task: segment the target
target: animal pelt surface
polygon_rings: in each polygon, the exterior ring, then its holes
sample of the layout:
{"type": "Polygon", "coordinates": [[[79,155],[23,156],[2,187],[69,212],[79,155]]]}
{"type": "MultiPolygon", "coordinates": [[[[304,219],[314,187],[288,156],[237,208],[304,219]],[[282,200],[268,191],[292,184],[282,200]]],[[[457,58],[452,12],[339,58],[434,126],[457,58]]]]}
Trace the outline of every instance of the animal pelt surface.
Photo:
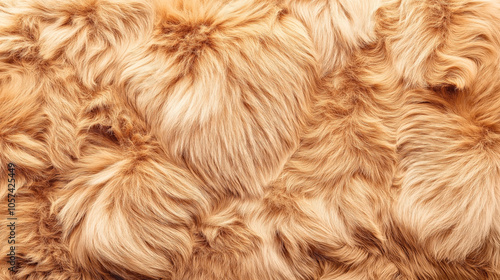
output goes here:
{"type": "Polygon", "coordinates": [[[115,279],[229,280],[500,279],[500,1],[493,0],[23,0],[0,1],[0,151],[1,247],[0,279],[92,280],[115,279]],[[15,266],[9,263],[13,245],[7,242],[15,216],[15,266]],[[6,202],[15,195],[15,211],[6,202]],[[10,191],[7,186],[14,178],[16,190],[10,191]]]}

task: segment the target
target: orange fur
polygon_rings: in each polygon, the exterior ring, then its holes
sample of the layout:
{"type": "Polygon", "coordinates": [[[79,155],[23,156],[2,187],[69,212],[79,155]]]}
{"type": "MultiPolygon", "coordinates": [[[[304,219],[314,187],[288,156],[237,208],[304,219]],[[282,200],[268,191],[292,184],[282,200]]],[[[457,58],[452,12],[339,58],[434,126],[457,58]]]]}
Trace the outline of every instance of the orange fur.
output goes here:
{"type": "Polygon", "coordinates": [[[0,279],[171,279],[176,280],[395,279],[500,279],[500,4],[492,0],[171,0],[73,0],[69,1],[9,0],[0,3],[0,162],[1,236],[7,236],[7,163],[16,163],[16,249],[19,271],[9,273],[6,255],[10,249],[5,239],[1,241],[0,279]]]}

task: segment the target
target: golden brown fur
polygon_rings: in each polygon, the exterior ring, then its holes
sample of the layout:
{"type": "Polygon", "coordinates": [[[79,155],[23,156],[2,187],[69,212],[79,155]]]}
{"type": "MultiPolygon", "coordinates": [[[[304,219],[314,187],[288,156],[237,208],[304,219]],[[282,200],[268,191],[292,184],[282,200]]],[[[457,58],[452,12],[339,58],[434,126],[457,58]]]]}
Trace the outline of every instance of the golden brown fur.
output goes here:
{"type": "Polygon", "coordinates": [[[113,279],[246,280],[323,279],[500,279],[500,3],[492,0],[170,0],[25,0],[0,2],[0,160],[1,236],[7,236],[7,163],[16,163],[16,235],[17,273],[9,273],[6,255],[9,250],[6,237],[1,242],[0,279],[113,279]]]}

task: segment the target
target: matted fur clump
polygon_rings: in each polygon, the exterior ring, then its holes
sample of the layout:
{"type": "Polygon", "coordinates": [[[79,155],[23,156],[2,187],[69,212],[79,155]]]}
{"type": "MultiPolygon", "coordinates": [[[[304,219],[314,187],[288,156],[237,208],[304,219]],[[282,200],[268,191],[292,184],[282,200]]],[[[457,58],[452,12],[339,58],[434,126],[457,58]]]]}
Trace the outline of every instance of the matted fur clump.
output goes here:
{"type": "Polygon", "coordinates": [[[264,280],[355,279],[500,279],[500,2],[489,0],[242,0],[12,0],[0,2],[0,148],[1,250],[0,279],[53,280],[80,279],[264,280]]]}

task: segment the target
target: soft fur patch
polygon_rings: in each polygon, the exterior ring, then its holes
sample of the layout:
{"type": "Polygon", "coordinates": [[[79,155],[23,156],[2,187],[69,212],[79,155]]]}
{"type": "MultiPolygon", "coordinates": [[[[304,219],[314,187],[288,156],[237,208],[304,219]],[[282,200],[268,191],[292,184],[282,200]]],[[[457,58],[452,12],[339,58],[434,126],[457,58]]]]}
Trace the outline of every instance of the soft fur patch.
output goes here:
{"type": "Polygon", "coordinates": [[[500,279],[500,3],[488,0],[309,0],[73,0],[69,1],[11,0],[0,2],[0,197],[2,201],[0,279],[58,279],[289,280],[324,279],[500,279]],[[16,265],[9,271],[9,225],[15,215],[16,265]],[[16,181],[15,212],[8,213],[8,179],[16,181]],[[8,175],[8,163],[15,163],[15,175],[8,175]]]}

